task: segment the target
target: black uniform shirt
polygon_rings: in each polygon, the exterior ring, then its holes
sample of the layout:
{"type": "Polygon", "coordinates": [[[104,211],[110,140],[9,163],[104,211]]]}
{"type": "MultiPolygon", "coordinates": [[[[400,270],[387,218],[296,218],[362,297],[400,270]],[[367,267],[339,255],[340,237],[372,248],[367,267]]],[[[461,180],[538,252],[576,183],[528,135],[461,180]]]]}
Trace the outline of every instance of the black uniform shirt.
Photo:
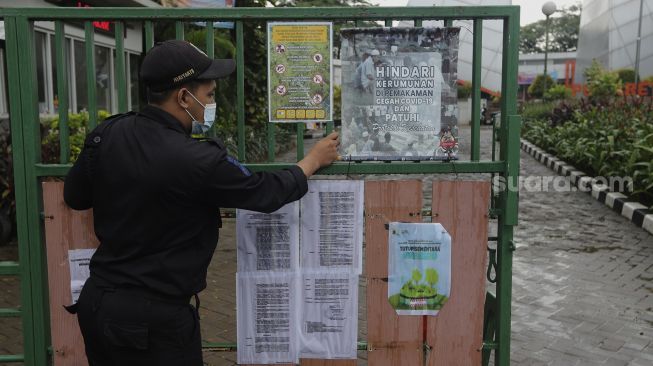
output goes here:
{"type": "Polygon", "coordinates": [[[66,178],[64,192],[64,200],[71,208],[79,210],[93,208],[95,232],[101,244],[92,258],[90,265],[91,275],[101,281],[119,287],[141,287],[169,296],[190,296],[205,288],[207,268],[217,245],[220,207],[240,208],[264,212],[273,212],[285,204],[300,199],[307,192],[307,178],[298,166],[275,172],[252,173],[228,154],[222,142],[217,139],[199,140],[191,138],[180,122],[168,113],[154,106],[149,106],[139,113],[130,113],[112,118],[102,123],[87,136],[83,150],[66,178]]]}

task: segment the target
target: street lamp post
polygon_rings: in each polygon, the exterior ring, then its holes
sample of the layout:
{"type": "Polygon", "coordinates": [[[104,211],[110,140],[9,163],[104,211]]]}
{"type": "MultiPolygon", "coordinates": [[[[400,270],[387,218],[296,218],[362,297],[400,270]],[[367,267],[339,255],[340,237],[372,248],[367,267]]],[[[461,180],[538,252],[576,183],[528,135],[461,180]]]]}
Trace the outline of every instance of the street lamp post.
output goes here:
{"type": "Polygon", "coordinates": [[[638,32],[636,42],[636,49],[635,72],[635,85],[636,95],[639,95],[637,91],[639,90],[639,81],[640,83],[639,77],[640,57],[641,35],[642,22],[643,10],[643,0],[641,0],[640,3],[639,15],[638,26],[638,32]]]}
{"type": "Polygon", "coordinates": [[[543,93],[547,92],[547,78],[548,54],[549,32],[549,17],[557,10],[554,2],[550,1],[545,3],[542,7],[542,11],[546,17],[545,34],[545,52],[544,64],[543,93]]]}

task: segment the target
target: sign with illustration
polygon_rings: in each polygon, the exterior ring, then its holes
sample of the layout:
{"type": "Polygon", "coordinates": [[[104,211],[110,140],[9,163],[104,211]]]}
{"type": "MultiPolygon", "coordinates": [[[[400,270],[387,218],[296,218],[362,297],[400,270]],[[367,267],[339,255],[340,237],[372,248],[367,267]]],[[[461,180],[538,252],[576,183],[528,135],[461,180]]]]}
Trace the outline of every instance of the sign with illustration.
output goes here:
{"type": "Polygon", "coordinates": [[[458,152],[457,59],[460,28],[363,28],[345,29],[341,31],[342,91],[342,135],[341,154],[345,160],[446,160],[457,159],[458,152]]]}
{"type": "Polygon", "coordinates": [[[323,122],[332,120],[332,84],[331,80],[332,70],[332,22],[274,22],[268,24],[268,84],[269,122],[323,122]]]}
{"type": "Polygon", "coordinates": [[[399,315],[437,315],[450,296],[451,280],[451,237],[440,223],[410,223],[390,222],[389,227],[389,257],[388,298],[391,305],[399,315]]]}

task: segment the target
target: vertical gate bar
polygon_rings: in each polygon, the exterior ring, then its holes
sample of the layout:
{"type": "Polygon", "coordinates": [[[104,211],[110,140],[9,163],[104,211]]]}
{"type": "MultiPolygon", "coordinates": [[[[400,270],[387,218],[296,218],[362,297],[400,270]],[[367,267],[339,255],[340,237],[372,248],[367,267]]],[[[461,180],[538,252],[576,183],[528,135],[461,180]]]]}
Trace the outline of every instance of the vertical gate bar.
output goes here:
{"type": "Polygon", "coordinates": [[[275,134],[276,124],[274,123],[267,122],[266,131],[267,136],[268,156],[268,162],[274,162],[275,158],[276,149],[275,138],[275,134]]]}
{"type": "Polygon", "coordinates": [[[414,27],[422,27],[422,19],[415,19],[414,22],[414,27]]]}
{"type": "MultiPolygon", "coordinates": [[[[97,110],[95,69],[94,52],[94,29],[91,21],[85,21],[85,41],[86,63],[87,92],[88,108],[89,117],[88,126],[88,131],[93,130],[97,124],[97,110]]],[[[84,91],[77,91],[78,93],[84,91]]]]}
{"type": "Polygon", "coordinates": [[[19,43],[22,47],[18,47],[20,88],[22,109],[22,122],[25,172],[25,184],[27,201],[26,210],[28,230],[28,244],[30,248],[29,259],[29,268],[24,268],[32,273],[30,284],[32,294],[33,360],[35,365],[48,365],[48,347],[50,343],[50,332],[46,260],[42,238],[42,224],[40,214],[42,210],[40,187],[34,164],[41,162],[41,143],[37,88],[34,31],[33,23],[24,17],[18,17],[16,23],[16,30],[19,43]]]}
{"type": "Polygon", "coordinates": [[[513,239],[513,228],[517,223],[517,207],[518,197],[515,188],[519,173],[519,128],[520,118],[516,114],[518,46],[519,38],[519,8],[514,7],[510,14],[504,18],[503,33],[503,49],[501,101],[500,152],[500,159],[506,162],[506,169],[504,173],[506,180],[506,188],[500,193],[499,202],[502,213],[499,218],[497,253],[497,314],[496,337],[498,347],[495,353],[495,366],[506,366],[510,364],[511,301],[512,285],[512,268],[514,244],[513,239]]]}
{"type": "Polygon", "coordinates": [[[118,112],[123,113],[127,112],[127,88],[126,83],[125,62],[124,39],[124,21],[116,21],[115,26],[116,67],[118,102],[118,112]]]}
{"type": "Polygon", "coordinates": [[[244,81],[244,46],[243,23],[241,19],[236,22],[236,61],[237,83],[237,136],[238,158],[239,160],[244,162],[246,157],[245,154],[245,110],[244,81]]]}
{"type": "Polygon", "coordinates": [[[212,59],[215,57],[214,54],[215,48],[214,44],[215,38],[214,29],[214,25],[212,20],[206,22],[206,52],[208,57],[212,59]]]}
{"type": "Polygon", "coordinates": [[[154,41],[154,31],[153,22],[150,20],[146,20],[144,24],[145,44],[145,52],[146,52],[151,48],[153,47],[154,41]]]}
{"type": "Polygon", "coordinates": [[[393,23],[391,19],[386,19],[385,22],[385,27],[392,27],[392,23],[393,23]]]}
{"type": "Polygon", "coordinates": [[[304,143],[303,139],[304,131],[306,126],[304,122],[300,122],[296,124],[297,138],[297,151],[296,149],[297,161],[298,161],[302,160],[304,156],[304,143]]]}
{"type": "Polygon", "coordinates": [[[482,39],[483,19],[475,19],[473,26],[473,45],[472,78],[472,112],[471,135],[471,161],[480,161],[480,99],[482,50],[482,39]]]}
{"type": "Polygon", "coordinates": [[[444,27],[452,27],[453,23],[453,20],[451,19],[445,19],[444,22],[444,27]]]}
{"type": "MultiPolygon", "coordinates": [[[[518,7],[517,9],[516,21],[513,15],[508,16],[504,22],[503,51],[502,87],[501,94],[501,114],[500,139],[499,143],[500,147],[500,159],[507,162],[506,168],[507,178],[514,179],[511,183],[516,188],[516,180],[519,173],[519,134],[515,138],[514,131],[519,131],[520,119],[513,118],[517,113],[516,103],[517,91],[518,50],[519,34],[519,25],[513,23],[518,22],[519,16],[518,7]],[[509,156],[509,152],[516,154],[509,156]],[[517,147],[516,151],[513,149],[517,147]]],[[[510,225],[517,225],[517,195],[515,191],[506,196],[506,209],[503,211],[506,216],[506,223],[510,225]]]]}
{"type": "Polygon", "coordinates": [[[59,120],[58,124],[59,132],[60,154],[60,164],[66,164],[69,162],[70,151],[69,140],[68,112],[69,109],[67,68],[66,65],[66,54],[64,24],[61,20],[55,22],[55,43],[57,79],[58,112],[59,120]]]}
{"type": "Polygon", "coordinates": [[[22,128],[25,120],[22,111],[20,70],[19,69],[20,60],[18,56],[18,49],[25,46],[18,40],[15,17],[8,16],[4,18],[5,30],[8,88],[12,142],[12,152],[16,209],[17,232],[19,256],[21,313],[22,321],[24,357],[25,366],[36,365],[35,360],[34,336],[33,301],[31,290],[31,271],[29,270],[30,256],[27,195],[25,151],[22,128]]]}
{"type": "Polygon", "coordinates": [[[185,37],[184,30],[184,25],[183,21],[175,21],[175,36],[177,40],[184,40],[184,35],[185,37]]]}
{"type": "MultiPolygon", "coordinates": [[[[214,43],[215,39],[213,20],[208,20],[206,23],[206,37],[205,41],[206,45],[206,53],[209,58],[214,59],[215,49],[214,43]]],[[[208,136],[215,137],[216,135],[216,128],[215,123],[208,132],[208,136]]],[[[217,80],[216,83],[220,83],[217,80]]]]}

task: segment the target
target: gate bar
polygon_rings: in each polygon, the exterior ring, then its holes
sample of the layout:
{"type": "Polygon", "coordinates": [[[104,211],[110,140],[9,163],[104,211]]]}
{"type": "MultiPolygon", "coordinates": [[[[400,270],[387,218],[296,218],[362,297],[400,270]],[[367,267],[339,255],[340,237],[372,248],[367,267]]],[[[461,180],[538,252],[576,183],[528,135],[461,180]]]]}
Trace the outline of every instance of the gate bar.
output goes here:
{"type": "Polygon", "coordinates": [[[58,124],[59,132],[60,154],[60,163],[65,164],[69,162],[70,151],[69,140],[68,112],[69,108],[69,96],[66,54],[64,24],[60,20],[55,22],[55,43],[56,63],[57,67],[56,74],[57,83],[58,113],[59,119],[58,124]]]}

